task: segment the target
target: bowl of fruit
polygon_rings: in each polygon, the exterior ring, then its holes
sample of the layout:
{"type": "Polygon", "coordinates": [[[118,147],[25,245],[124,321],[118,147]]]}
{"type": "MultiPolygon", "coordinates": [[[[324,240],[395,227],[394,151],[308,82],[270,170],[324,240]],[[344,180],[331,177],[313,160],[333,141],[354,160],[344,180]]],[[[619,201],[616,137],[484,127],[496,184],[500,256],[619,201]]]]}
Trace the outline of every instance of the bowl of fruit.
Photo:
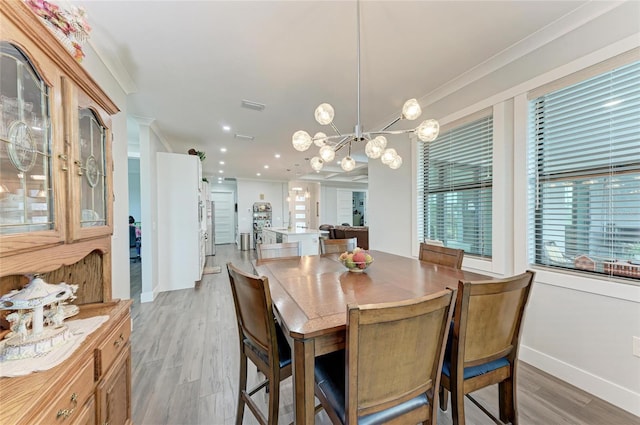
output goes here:
{"type": "Polygon", "coordinates": [[[339,259],[343,265],[347,268],[349,272],[361,273],[373,263],[373,257],[366,251],[358,247],[351,252],[345,252],[340,255],[339,259]]]}

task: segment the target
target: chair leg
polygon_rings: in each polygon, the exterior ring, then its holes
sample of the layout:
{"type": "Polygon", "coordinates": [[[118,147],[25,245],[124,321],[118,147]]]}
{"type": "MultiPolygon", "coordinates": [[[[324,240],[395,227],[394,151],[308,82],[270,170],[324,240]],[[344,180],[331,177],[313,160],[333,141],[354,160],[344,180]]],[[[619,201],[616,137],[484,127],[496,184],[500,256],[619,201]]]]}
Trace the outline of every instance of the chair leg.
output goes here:
{"type": "Polygon", "coordinates": [[[464,399],[464,395],[463,391],[459,388],[452,388],[451,393],[451,408],[452,421],[453,425],[465,425],[465,416],[464,399]]]}
{"type": "Polygon", "coordinates": [[[447,410],[448,406],[448,401],[449,391],[445,388],[442,386],[440,386],[439,393],[439,402],[440,410],[445,411],[447,410]]]}
{"type": "Polygon", "coordinates": [[[242,425],[245,404],[243,394],[246,390],[247,376],[247,358],[242,351],[242,347],[241,346],[239,380],[238,399],[237,406],[236,425],[242,425]]]}
{"type": "Polygon", "coordinates": [[[267,388],[269,389],[269,410],[268,423],[269,425],[273,424],[275,425],[278,423],[279,409],[279,395],[280,375],[272,377],[267,388]]]}
{"type": "Polygon", "coordinates": [[[510,423],[514,425],[518,425],[516,410],[516,387],[512,379],[511,378],[499,383],[499,412],[500,420],[505,423],[510,423]]]}

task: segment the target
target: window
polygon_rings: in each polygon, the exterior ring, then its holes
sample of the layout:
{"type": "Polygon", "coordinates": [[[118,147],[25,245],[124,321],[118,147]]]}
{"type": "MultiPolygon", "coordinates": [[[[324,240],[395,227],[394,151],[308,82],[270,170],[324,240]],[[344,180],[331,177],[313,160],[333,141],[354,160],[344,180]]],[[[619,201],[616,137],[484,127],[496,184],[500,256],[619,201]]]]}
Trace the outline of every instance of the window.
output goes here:
{"type": "Polygon", "coordinates": [[[428,239],[441,241],[448,247],[464,249],[466,255],[474,255],[484,257],[491,257],[492,247],[492,184],[493,120],[490,111],[482,111],[479,115],[443,128],[438,138],[431,143],[419,143],[418,168],[418,240],[423,241],[428,239]]]}
{"type": "Polygon", "coordinates": [[[621,66],[584,80],[533,98],[529,105],[529,250],[531,263],[540,265],[640,279],[640,61],[621,66]]]}

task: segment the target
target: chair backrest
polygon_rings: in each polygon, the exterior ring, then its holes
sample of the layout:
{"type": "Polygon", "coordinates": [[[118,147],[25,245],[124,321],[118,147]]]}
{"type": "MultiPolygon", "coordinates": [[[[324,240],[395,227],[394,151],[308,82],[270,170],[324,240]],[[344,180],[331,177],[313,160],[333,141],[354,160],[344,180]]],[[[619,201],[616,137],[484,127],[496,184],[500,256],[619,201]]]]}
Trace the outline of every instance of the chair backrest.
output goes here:
{"type": "Polygon", "coordinates": [[[455,311],[452,348],[452,359],[458,359],[457,370],[486,363],[504,357],[513,362],[517,356],[518,344],[523,317],[535,273],[530,270],[525,273],[508,278],[495,281],[459,282],[455,311]],[[458,346],[457,341],[465,342],[458,346]]]}
{"type": "Polygon", "coordinates": [[[321,254],[338,253],[342,253],[346,251],[351,251],[356,248],[357,244],[357,238],[353,238],[341,239],[321,239],[320,242],[321,254]]]}
{"type": "Polygon", "coordinates": [[[293,242],[279,243],[269,244],[257,244],[257,255],[258,259],[273,259],[290,258],[300,256],[300,252],[299,241],[293,242]]]}
{"type": "Polygon", "coordinates": [[[427,262],[459,269],[461,269],[464,254],[464,250],[444,247],[425,243],[420,244],[419,260],[427,262]]]}
{"type": "Polygon", "coordinates": [[[132,248],[136,247],[136,227],[130,225],[129,228],[129,234],[130,248],[132,248]]]}
{"type": "Polygon", "coordinates": [[[426,393],[430,405],[434,406],[439,386],[440,374],[450,322],[456,297],[456,290],[446,290],[432,295],[406,301],[372,305],[349,305],[347,315],[347,342],[346,423],[358,423],[357,417],[385,410],[426,393]]]}
{"type": "Polygon", "coordinates": [[[268,354],[271,364],[277,357],[277,353],[273,351],[277,346],[274,315],[268,281],[267,277],[260,277],[248,274],[235,267],[230,263],[226,263],[233,296],[239,332],[241,342],[246,338],[256,347],[264,351],[268,354]]]}

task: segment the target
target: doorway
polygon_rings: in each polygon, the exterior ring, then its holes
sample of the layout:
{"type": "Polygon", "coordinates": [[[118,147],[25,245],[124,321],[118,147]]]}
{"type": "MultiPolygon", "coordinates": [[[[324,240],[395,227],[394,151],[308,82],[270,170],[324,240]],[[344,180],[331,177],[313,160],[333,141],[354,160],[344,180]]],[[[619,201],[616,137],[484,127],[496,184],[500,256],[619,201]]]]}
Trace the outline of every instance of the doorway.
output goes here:
{"type": "Polygon", "coordinates": [[[212,200],[214,203],[214,209],[215,227],[214,231],[216,244],[229,244],[235,242],[235,211],[234,192],[212,192],[212,200]]]}

